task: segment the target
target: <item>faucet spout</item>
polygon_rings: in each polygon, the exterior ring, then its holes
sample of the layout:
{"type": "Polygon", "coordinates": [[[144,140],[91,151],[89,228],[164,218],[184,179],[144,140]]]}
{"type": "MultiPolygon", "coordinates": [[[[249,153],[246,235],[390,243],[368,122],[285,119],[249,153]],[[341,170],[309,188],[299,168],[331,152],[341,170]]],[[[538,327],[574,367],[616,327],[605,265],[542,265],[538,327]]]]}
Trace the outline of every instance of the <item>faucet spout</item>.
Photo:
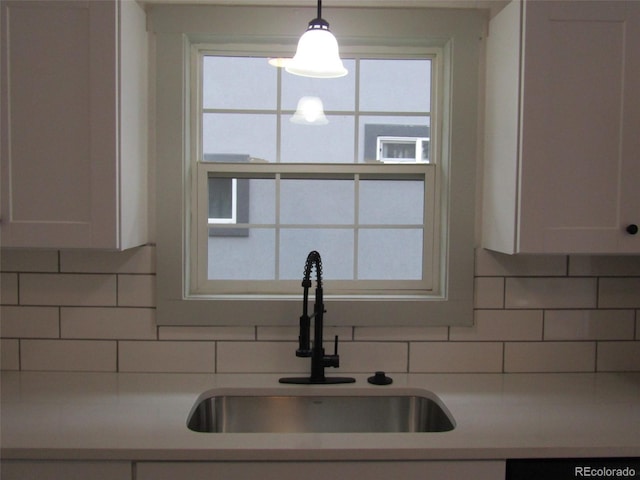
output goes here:
{"type": "Polygon", "coordinates": [[[324,308],[322,304],[322,264],[320,254],[316,251],[311,251],[308,255],[305,263],[304,272],[302,283],[303,291],[303,312],[300,318],[299,348],[296,351],[296,356],[301,357],[308,357],[312,356],[312,351],[310,345],[310,320],[314,317],[317,326],[319,315],[321,323],[324,308]],[[308,314],[308,302],[309,290],[312,285],[311,280],[311,274],[314,267],[316,274],[316,291],[314,307],[314,312],[310,317],[308,314]],[[322,312],[318,313],[319,308],[322,312]]]}
{"type": "Polygon", "coordinates": [[[354,383],[355,379],[348,377],[326,377],[324,371],[326,367],[339,367],[339,357],[337,353],[338,343],[338,336],[335,337],[334,350],[334,355],[326,355],[323,347],[324,307],[322,280],[322,263],[320,254],[314,250],[309,253],[306,259],[302,283],[303,291],[303,312],[300,319],[299,345],[295,356],[302,357],[311,357],[311,377],[303,377],[281,378],[280,383],[312,384],[354,383]],[[315,300],[312,314],[308,315],[308,302],[309,290],[312,285],[311,274],[315,268],[316,278],[315,300]],[[311,319],[314,319],[314,333],[313,346],[311,347],[310,333],[311,319]]]}

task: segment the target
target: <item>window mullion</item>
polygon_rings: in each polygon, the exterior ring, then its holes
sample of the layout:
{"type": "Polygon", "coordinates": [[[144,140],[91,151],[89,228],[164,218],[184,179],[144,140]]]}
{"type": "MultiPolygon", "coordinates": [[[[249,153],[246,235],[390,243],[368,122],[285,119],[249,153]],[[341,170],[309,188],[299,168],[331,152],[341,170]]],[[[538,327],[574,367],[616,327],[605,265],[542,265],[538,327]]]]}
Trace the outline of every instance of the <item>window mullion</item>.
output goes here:
{"type": "Polygon", "coordinates": [[[354,279],[357,280],[358,278],[358,262],[359,240],[359,205],[360,175],[355,173],[354,178],[354,256],[354,279]]]}
{"type": "Polygon", "coordinates": [[[275,176],[275,231],[274,233],[275,237],[274,247],[275,249],[274,256],[275,266],[274,264],[275,278],[276,280],[280,280],[280,253],[281,231],[281,176],[278,172],[275,176]]]}

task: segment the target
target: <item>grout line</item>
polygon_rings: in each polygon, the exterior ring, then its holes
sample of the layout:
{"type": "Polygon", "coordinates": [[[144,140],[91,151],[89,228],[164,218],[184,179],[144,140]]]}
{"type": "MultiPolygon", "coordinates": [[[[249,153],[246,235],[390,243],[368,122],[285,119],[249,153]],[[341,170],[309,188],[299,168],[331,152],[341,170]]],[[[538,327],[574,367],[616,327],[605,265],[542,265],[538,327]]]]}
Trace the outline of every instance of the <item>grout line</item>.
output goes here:
{"type": "Polygon", "coordinates": [[[407,341],[407,349],[406,368],[406,373],[410,373],[411,369],[411,364],[410,360],[411,352],[411,347],[412,343],[411,341],[407,341]]]}
{"type": "Polygon", "coordinates": [[[502,289],[502,304],[501,309],[505,310],[507,309],[506,305],[507,289],[507,277],[503,275],[502,280],[502,284],[503,282],[502,289]]]}
{"type": "Polygon", "coordinates": [[[17,306],[21,306],[21,286],[20,288],[21,281],[21,277],[22,273],[18,272],[16,274],[16,304],[17,306]]]}
{"type": "Polygon", "coordinates": [[[214,352],[214,359],[213,372],[216,373],[220,373],[218,372],[219,364],[219,358],[218,360],[219,350],[218,345],[219,341],[215,341],[213,342],[214,352]]]}

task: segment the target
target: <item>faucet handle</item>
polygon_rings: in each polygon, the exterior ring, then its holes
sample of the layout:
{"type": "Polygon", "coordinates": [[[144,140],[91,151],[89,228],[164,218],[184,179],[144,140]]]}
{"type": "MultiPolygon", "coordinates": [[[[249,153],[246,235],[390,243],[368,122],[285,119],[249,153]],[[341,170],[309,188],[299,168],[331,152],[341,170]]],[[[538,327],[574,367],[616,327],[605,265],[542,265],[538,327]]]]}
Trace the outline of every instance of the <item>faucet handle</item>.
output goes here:
{"type": "Polygon", "coordinates": [[[334,339],[334,353],[331,355],[323,355],[322,362],[323,367],[329,367],[338,368],[340,364],[339,360],[338,349],[338,336],[336,335],[334,339]]]}

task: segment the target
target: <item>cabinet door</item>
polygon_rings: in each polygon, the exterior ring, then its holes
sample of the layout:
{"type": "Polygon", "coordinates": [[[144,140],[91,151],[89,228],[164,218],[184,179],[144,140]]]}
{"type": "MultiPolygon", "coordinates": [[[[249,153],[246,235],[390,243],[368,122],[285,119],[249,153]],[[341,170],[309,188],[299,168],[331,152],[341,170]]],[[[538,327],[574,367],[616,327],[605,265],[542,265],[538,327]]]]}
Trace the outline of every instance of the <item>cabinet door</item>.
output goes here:
{"type": "Polygon", "coordinates": [[[463,479],[486,480],[503,480],[505,476],[505,461],[360,461],[326,461],[322,462],[192,462],[175,463],[143,462],[136,464],[136,480],[180,480],[187,479],[194,480],[229,479],[298,480],[302,478],[309,480],[364,478],[368,480],[386,480],[391,479],[414,480],[440,480],[463,479]]]}
{"type": "Polygon", "coordinates": [[[0,477],[4,480],[117,480],[132,480],[132,468],[130,462],[109,462],[65,461],[17,461],[3,460],[0,470],[0,477]]]}
{"type": "Polygon", "coordinates": [[[521,155],[518,245],[520,252],[543,253],[623,253],[640,252],[640,235],[630,235],[625,230],[629,224],[640,224],[640,197],[634,187],[640,180],[640,29],[640,2],[615,1],[607,2],[530,2],[524,8],[522,100],[521,109],[521,155]]]}
{"type": "Polygon", "coordinates": [[[66,2],[3,2],[1,9],[2,33],[2,128],[1,132],[2,196],[2,246],[59,247],[115,247],[117,243],[117,84],[116,58],[117,10],[115,1],[72,1],[66,2]]]}

